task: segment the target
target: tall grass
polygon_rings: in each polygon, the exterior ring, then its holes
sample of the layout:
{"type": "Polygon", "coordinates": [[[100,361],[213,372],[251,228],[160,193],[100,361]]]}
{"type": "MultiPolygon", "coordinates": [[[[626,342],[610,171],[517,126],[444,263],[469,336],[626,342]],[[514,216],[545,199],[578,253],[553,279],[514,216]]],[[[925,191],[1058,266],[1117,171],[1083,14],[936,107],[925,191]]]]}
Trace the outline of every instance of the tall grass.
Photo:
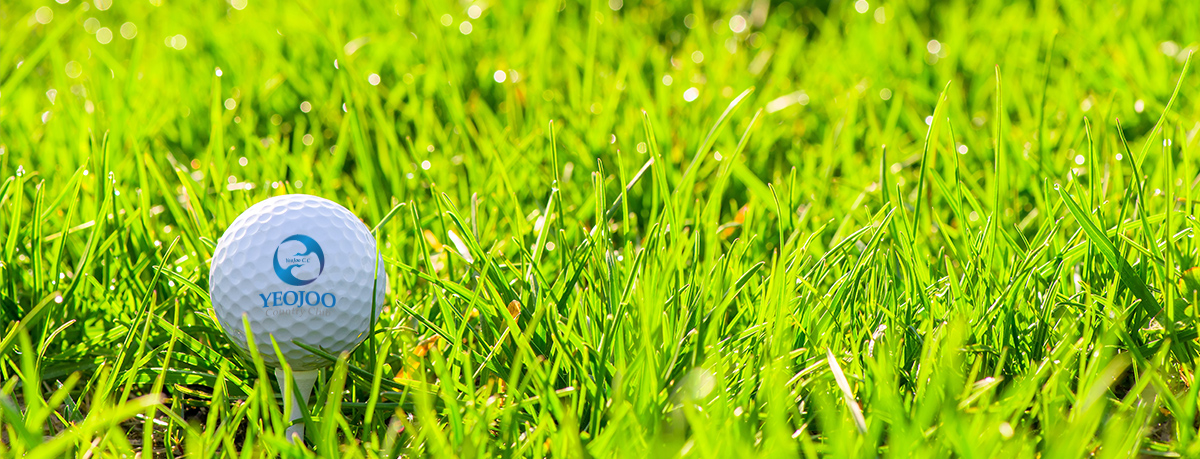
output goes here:
{"type": "Polygon", "coordinates": [[[913,457],[1197,456],[1197,259],[1195,198],[1200,99],[1190,63],[1200,29],[1189,2],[1046,3],[956,2],[566,2],[79,1],[16,0],[0,7],[0,456],[329,457],[913,457]],[[285,395],[259,357],[237,354],[211,315],[206,276],[215,241],[242,209],[283,192],[318,194],[345,204],[375,230],[389,276],[388,303],[366,344],[330,360],[305,408],[306,442],[288,443],[285,395]]]}

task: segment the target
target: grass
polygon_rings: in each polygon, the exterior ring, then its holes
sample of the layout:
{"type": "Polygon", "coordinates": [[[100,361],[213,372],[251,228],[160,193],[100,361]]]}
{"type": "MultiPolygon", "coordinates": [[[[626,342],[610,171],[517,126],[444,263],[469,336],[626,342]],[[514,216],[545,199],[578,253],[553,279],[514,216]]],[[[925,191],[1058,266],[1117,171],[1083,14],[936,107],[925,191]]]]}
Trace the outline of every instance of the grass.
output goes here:
{"type": "Polygon", "coordinates": [[[1199,456],[1196,370],[1200,248],[1195,241],[1200,86],[1189,60],[1200,42],[1190,2],[780,2],[509,2],[135,1],[14,1],[0,8],[0,457],[122,456],[329,457],[960,457],[1199,456]],[[344,203],[376,231],[390,278],[388,302],[369,341],[322,371],[302,446],[286,442],[282,392],[258,360],[236,353],[210,314],[206,279],[215,242],[240,211],[271,195],[308,192],[344,203]]]}

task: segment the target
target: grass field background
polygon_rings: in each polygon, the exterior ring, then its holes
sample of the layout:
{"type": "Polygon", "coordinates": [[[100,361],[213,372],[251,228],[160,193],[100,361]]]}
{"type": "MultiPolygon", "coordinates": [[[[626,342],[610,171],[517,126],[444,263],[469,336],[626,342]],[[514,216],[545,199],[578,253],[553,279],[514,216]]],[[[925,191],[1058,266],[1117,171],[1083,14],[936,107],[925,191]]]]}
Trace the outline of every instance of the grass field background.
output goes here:
{"type": "Polygon", "coordinates": [[[16,0],[0,7],[0,457],[146,456],[534,457],[1065,457],[1198,456],[1196,371],[1200,251],[1195,242],[1200,82],[1187,60],[1200,45],[1200,16],[1191,2],[916,1],[742,2],[664,1],[451,2],[16,0]],[[264,366],[235,351],[212,317],[207,295],[209,260],[223,229],[250,204],[284,192],[321,195],[349,207],[376,231],[389,276],[388,304],[368,342],[321,373],[303,446],[286,442],[280,391],[264,366]]]}

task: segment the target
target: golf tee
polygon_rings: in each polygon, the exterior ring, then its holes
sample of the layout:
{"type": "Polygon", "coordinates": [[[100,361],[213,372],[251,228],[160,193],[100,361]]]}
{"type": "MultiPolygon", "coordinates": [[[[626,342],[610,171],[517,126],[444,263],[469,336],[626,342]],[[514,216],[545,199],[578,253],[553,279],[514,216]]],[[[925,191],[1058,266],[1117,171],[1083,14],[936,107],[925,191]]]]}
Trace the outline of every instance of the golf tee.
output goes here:
{"type": "MultiPolygon", "coordinates": [[[[275,375],[280,388],[284,393],[284,401],[291,400],[291,412],[288,426],[285,431],[288,440],[294,442],[298,441],[303,442],[305,429],[303,422],[296,422],[303,418],[302,407],[299,401],[294,397],[294,393],[287,392],[286,375],[282,368],[275,368],[275,375]]],[[[319,372],[318,370],[292,371],[294,383],[307,406],[311,393],[319,372]]]]}

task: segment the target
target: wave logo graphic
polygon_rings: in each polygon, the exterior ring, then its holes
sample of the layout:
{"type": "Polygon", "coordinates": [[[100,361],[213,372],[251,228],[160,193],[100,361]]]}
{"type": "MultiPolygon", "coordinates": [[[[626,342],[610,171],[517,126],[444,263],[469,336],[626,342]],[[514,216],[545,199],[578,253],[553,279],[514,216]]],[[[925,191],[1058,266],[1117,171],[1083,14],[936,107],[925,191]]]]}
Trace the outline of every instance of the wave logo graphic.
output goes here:
{"type": "Polygon", "coordinates": [[[281,241],[274,254],[273,261],[274,270],[279,279],[290,285],[301,286],[312,283],[320,276],[323,271],[325,263],[324,255],[321,247],[313,238],[302,234],[295,234],[281,241]]]}

